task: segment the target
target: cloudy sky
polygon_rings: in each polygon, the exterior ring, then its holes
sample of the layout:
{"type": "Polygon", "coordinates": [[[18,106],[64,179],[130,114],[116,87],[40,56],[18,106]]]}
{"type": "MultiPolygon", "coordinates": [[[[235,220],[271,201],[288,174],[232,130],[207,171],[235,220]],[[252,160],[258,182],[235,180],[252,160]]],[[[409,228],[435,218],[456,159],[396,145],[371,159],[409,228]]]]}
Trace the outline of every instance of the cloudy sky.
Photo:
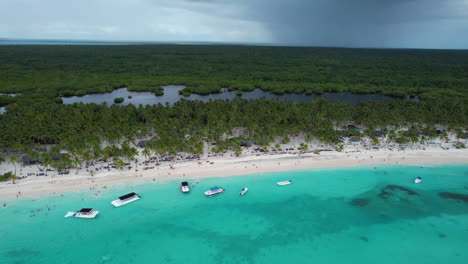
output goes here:
{"type": "Polygon", "coordinates": [[[0,0],[0,38],[55,39],[157,41],[190,42],[207,41],[222,42],[263,43],[286,45],[365,47],[406,48],[468,48],[468,0],[0,0]]]}

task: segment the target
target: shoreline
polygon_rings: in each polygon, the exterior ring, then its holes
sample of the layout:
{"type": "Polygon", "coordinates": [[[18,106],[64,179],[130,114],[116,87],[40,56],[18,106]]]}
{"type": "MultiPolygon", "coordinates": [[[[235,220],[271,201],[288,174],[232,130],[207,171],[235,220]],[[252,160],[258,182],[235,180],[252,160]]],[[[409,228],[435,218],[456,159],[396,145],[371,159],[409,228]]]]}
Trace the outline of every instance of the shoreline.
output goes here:
{"type": "Polygon", "coordinates": [[[205,178],[232,177],[244,175],[274,172],[329,168],[341,168],[374,165],[436,166],[458,164],[468,164],[468,150],[462,149],[461,150],[417,150],[395,151],[385,150],[349,151],[339,152],[333,151],[323,152],[319,155],[310,153],[300,155],[296,154],[265,154],[258,156],[254,155],[239,157],[213,157],[208,159],[185,161],[169,164],[164,164],[153,169],[136,171],[132,170],[112,171],[101,172],[93,176],[86,175],[84,171],[78,175],[73,172],[65,176],[35,176],[19,180],[14,184],[10,182],[0,183],[0,198],[22,198],[49,195],[59,195],[66,192],[75,191],[104,190],[108,187],[126,183],[130,185],[147,183],[156,184],[173,180],[199,180],[205,178]]]}

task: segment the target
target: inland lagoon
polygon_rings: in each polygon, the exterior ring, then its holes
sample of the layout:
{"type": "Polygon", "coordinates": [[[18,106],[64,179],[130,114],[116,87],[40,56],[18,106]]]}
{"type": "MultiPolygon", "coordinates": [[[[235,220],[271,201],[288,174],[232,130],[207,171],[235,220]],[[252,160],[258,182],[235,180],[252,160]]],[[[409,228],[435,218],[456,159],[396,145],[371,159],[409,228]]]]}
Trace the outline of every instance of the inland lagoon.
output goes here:
{"type": "Polygon", "coordinates": [[[204,102],[216,100],[226,100],[230,101],[236,98],[240,98],[248,100],[267,99],[272,99],[279,100],[283,102],[289,101],[293,101],[298,103],[303,102],[311,102],[319,98],[321,98],[329,102],[356,104],[362,102],[377,102],[399,100],[419,101],[417,97],[404,99],[380,94],[355,94],[347,92],[335,93],[324,93],[320,95],[314,94],[310,95],[300,94],[289,94],[277,95],[258,89],[248,92],[244,92],[238,96],[235,91],[229,91],[225,88],[221,89],[221,93],[205,95],[192,94],[188,96],[179,95],[179,91],[187,87],[183,85],[169,85],[164,87],[164,95],[158,96],[150,92],[135,92],[127,90],[127,88],[121,88],[108,93],[88,94],[83,96],[63,97],[62,98],[64,104],[83,103],[94,103],[98,104],[105,103],[108,105],[114,104],[114,98],[124,98],[125,100],[120,104],[124,105],[131,104],[136,105],[173,104],[181,100],[198,100],[204,102]]]}
{"type": "Polygon", "coordinates": [[[0,263],[207,263],[453,263],[468,263],[468,165],[456,165],[432,167],[379,165],[348,168],[266,173],[243,176],[197,179],[186,178],[191,184],[191,193],[181,194],[178,181],[129,183],[112,186],[105,189],[69,192],[49,197],[4,198],[0,209],[2,246],[0,250],[0,263]],[[101,213],[94,219],[64,218],[65,212],[91,206],[101,213]],[[115,209],[110,202],[119,196],[133,191],[138,193],[143,197],[134,203],[115,209]],[[207,199],[203,192],[215,185],[225,188],[225,193],[207,199]],[[278,186],[276,181],[292,180],[292,185],[278,186]],[[244,186],[250,189],[246,195],[239,197],[239,192],[244,186]],[[414,184],[415,177],[422,177],[423,182],[414,184]]]}

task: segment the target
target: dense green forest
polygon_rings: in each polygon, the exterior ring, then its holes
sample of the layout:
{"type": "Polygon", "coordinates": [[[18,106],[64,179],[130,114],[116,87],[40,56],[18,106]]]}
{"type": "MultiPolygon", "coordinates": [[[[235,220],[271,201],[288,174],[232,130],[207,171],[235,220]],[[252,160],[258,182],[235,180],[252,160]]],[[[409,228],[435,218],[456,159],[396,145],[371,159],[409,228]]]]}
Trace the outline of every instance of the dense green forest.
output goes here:
{"type": "MultiPolygon", "coordinates": [[[[197,155],[202,153],[204,143],[217,142],[212,152],[222,152],[230,148],[239,154],[241,141],[249,141],[267,149],[290,140],[291,135],[305,134],[307,142],[315,138],[339,148],[343,136],[370,137],[375,144],[379,140],[371,133],[376,129],[387,135],[389,140],[401,143],[424,141],[441,135],[435,126],[441,124],[461,137],[468,129],[468,51],[400,50],[218,46],[156,45],[134,46],[0,46],[0,93],[19,93],[14,97],[0,94],[0,106],[6,106],[7,112],[0,115],[0,150],[12,150],[39,159],[46,166],[61,168],[80,165],[84,162],[98,159],[132,160],[138,152],[130,143],[137,143],[138,137],[151,135],[152,139],[143,150],[143,154],[174,154],[181,151],[197,155]],[[321,99],[308,103],[283,102],[272,100],[248,101],[244,100],[203,102],[182,100],[173,105],[134,106],[83,104],[63,105],[60,97],[112,91],[122,86],[135,91],[151,91],[160,96],[163,91],[160,85],[181,84],[188,86],[181,92],[185,95],[192,93],[206,94],[219,92],[221,87],[237,90],[238,94],[258,88],[278,94],[287,93],[315,93],[332,92],[379,93],[396,96],[419,96],[420,102],[396,101],[360,103],[356,105],[328,103],[321,99]],[[349,122],[366,127],[364,132],[345,131],[349,122]],[[396,132],[402,125],[411,127],[407,132],[396,132]],[[240,135],[228,137],[237,129],[243,131],[240,135]],[[64,148],[70,154],[62,157],[60,153],[64,148]],[[53,144],[51,148],[43,148],[43,144],[53,144]]],[[[125,98],[114,98],[120,102],[125,98]]],[[[5,160],[0,154],[0,162],[5,160]]]]}
{"type": "MultiPolygon", "coordinates": [[[[17,92],[35,98],[42,97],[53,98],[90,93],[108,92],[120,87],[127,87],[134,91],[148,91],[161,95],[163,91],[160,86],[170,84],[187,85],[186,89],[180,93],[187,95],[191,93],[206,94],[219,92],[222,87],[234,90],[248,91],[258,88],[278,94],[287,93],[303,93],[307,94],[329,92],[377,93],[395,96],[418,96],[422,99],[459,98],[467,98],[468,78],[468,51],[430,50],[364,49],[289,47],[190,45],[150,45],[98,46],[0,46],[0,92],[17,92]]],[[[0,99],[0,104],[6,99],[0,99]]]]}
{"type": "Polygon", "coordinates": [[[59,105],[55,104],[13,105],[6,114],[0,115],[0,147],[19,151],[39,159],[45,164],[53,165],[58,168],[68,166],[78,166],[85,161],[113,158],[132,161],[137,151],[130,143],[137,143],[138,136],[153,135],[152,139],[147,145],[143,153],[152,154],[175,154],[182,151],[196,155],[202,153],[204,143],[216,142],[216,147],[211,151],[222,152],[228,149],[239,151],[239,141],[246,140],[265,148],[276,146],[278,137],[282,143],[288,143],[290,137],[304,132],[307,139],[317,138],[323,142],[339,147],[341,137],[347,136],[350,131],[345,131],[349,120],[368,128],[363,132],[354,135],[372,137],[372,131],[379,129],[394,141],[402,143],[417,142],[437,137],[436,124],[442,124],[461,136],[466,128],[468,113],[463,103],[456,103],[447,108],[445,104],[434,104],[425,102],[415,103],[400,101],[373,103],[363,103],[356,105],[328,103],[321,99],[308,103],[283,103],[279,101],[261,99],[256,101],[249,101],[238,98],[231,102],[221,100],[208,102],[181,100],[173,106],[166,105],[140,106],[129,105],[125,106],[88,104],[59,105]],[[53,160],[52,157],[59,157],[61,148],[66,148],[70,155],[63,159],[53,160]],[[390,127],[398,128],[403,125],[410,125],[410,130],[400,134],[390,127]],[[242,135],[232,138],[223,135],[231,135],[236,128],[243,128],[242,135]],[[41,148],[41,144],[56,144],[50,149],[41,148]],[[110,146],[103,148],[102,142],[107,142],[110,146]]]}

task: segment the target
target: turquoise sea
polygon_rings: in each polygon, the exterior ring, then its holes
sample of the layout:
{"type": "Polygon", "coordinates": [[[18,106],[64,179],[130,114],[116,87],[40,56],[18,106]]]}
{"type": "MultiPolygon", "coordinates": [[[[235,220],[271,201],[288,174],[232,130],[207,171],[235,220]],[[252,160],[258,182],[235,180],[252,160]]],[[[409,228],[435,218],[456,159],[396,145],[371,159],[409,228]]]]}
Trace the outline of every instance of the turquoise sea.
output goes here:
{"type": "Polygon", "coordinates": [[[178,182],[172,181],[123,186],[101,189],[96,197],[92,191],[67,193],[63,196],[0,200],[8,206],[0,208],[0,263],[170,263],[174,264],[183,263],[353,263],[468,263],[468,165],[433,167],[374,166],[350,168],[283,172],[233,177],[202,179],[185,195],[180,192],[178,182]],[[95,219],[64,218],[65,212],[91,206],[101,212],[95,219]],[[116,209],[109,202],[115,198],[132,191],[141,194],[143,199],[116,209]],[[202,192],[215,185],[222,186],[227,190],[216,197],[206,198],[202,192]],[[276,181],[291,179],[293,183],[287,186],[277,186],[276,181]],[[238,194],[242,187],[250,187],[245,197],[238,194]],[[416,176],[424,177],[422,183],[414,185],[413,181],[416,176]]]}

